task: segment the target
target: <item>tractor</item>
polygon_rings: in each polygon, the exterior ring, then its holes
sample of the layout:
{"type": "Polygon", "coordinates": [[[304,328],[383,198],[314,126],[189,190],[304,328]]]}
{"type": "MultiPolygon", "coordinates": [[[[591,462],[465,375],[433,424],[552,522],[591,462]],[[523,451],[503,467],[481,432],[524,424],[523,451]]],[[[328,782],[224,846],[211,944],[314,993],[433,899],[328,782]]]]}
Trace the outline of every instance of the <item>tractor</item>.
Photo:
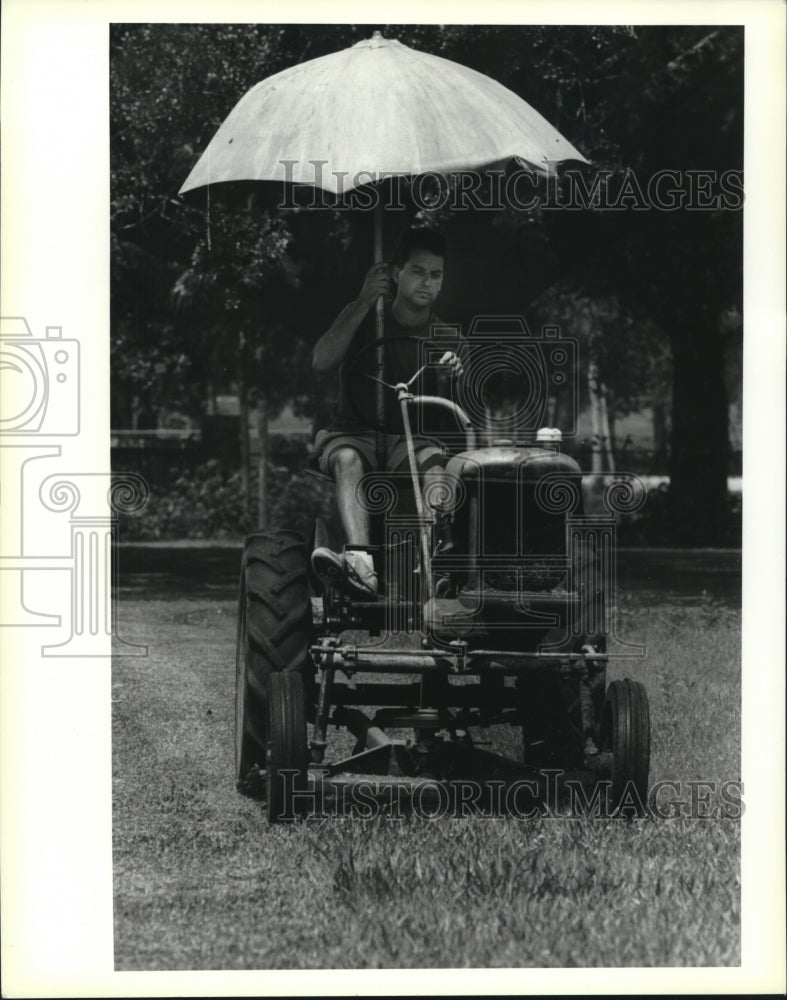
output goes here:
{"type": "Polygon", "coordinates": [[[452,399],[414,395],[408,382],[387,387],[395,395],[411,462],[406,478],[376,472],[365,477],[363,501],[371,512],[372,551],[379,578],[378,598],[364,601],[349,596],[341,581],[317,580],[311,568],[310,551],[327,540],[319,520],[309,541],[290,529],[261,530],[247,537],[242,554],[236,657],[235,777],[239,791],[262,794],[271,823],[308,813],[317,790],[346,782],[449,783],[468,776],[488,784],[559,772],[578,774],[604,792],[603,805],[610,814],[640,812],[647,799],[650,746],[649,702],[643,684],[628,678],[607,683],[611,564],[615,554],[608,521],[583,515],[582,469],[561,447],[554,430],[542,427],[513,439],[478,440],[479,434],[466,412],[452,399]],[[442,407],[454,419],[463,439],[447,461],[438,496],[425,497],[415,466],[410,414],[424,405],[442,407]],[[486,750],[480,735],[501,724],[521,730],[520,759],[486,750]],[[335,727],[352,733],[355,748],[331,760],[327,736],[335,727]]]}

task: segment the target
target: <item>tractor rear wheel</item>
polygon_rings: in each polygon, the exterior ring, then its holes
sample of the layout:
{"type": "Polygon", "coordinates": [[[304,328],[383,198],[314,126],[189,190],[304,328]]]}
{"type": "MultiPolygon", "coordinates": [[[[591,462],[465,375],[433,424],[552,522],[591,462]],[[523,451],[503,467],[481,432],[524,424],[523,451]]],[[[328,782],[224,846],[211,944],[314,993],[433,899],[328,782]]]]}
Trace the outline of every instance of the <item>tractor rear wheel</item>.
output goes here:
{"type": "Polygon", "coordinates": [[[251,774],[255,768],[262,769],[265,763],[265,731],[260,706],[263,702],[262,695],[252,690],[254,672],[248,667],[254,653],[249,644],[245,608],[246,599],[244,582],[241,580],[236,649],[235,726],[235,779],[238,790],[252,795],[256,790],[251,774]]]}
{"type": "Polygon", "coordinates": [[[641,815],[645,810],[647,801],[650,754],[650,726],[649,707],[646,688],[640,683],[627,678],[612,682],[607,689],[602,717],[601,738],[601,751],[611,756],[608,805],[610,813],[621,815],[641,815]]]}
{"type": "Polygon", "coordinates": [[[254,771],[265,767],[269,723],[268,692],[270,677],[278,673],[296,673],[304,679],[301,690],[311,694],[314,670],[309,650],[312,639],[312,625],[308,557],[302,537],[296,532],[284,529],[274,529],[260,532],[247,538],[244,548],[241,574],[236,653],[235,779],[240,792],[255,793],[254,771]]]}

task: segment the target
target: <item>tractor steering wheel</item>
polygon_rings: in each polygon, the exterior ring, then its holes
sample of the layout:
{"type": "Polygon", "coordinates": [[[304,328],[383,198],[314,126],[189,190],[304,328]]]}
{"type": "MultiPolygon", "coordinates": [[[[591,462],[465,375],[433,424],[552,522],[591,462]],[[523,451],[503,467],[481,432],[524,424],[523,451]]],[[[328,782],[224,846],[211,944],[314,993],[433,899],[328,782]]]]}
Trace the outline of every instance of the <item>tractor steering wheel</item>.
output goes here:
{"type": "MultiPolygon", "coordinates": [[[[399,402],[393,389],[394,379],[388,374],[393,360],[390,349],[395,344],[412,345],[412,364],[402,380],[409,380],[424,363],[418,345],[423,342],[415,338],[395,336],[371,341],[358,350],[350,361],[345,361],[344,380],[347,402],[353,414],[365,427],[380,433],[400,435],[404,433],[399,402]],[[384,420],[378,421],[376,404],[378,384],[376,377],[376,352],[380,346],[384,352],[383,379],[387,384],[381,388],[384,395],[384,420]]],[[[410,388],[414,394],[436,394],[439,375],[434,365],[429,365],[419,376],[410,388]]]]}

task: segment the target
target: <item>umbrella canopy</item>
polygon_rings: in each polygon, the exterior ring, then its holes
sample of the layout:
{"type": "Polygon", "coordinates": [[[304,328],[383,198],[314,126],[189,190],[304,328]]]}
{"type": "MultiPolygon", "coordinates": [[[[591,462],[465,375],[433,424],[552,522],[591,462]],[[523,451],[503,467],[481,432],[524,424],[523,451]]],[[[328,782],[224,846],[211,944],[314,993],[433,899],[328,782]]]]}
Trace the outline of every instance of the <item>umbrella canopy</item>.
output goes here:
{"type": "Polygon", "coordinates": [[[276,181],[309,184],[337,194],[387,175],[415,175],[489,168],[513,159],[546,173],[549,162],[586,159],[525,101],[493,79],[457,63],[412,49],[375,31],[373,37],[344,50],[296,65],[254,85],[232,110],[183,184],[180,194],[201,186],[227,181],[276,181]],[[313,160],[326,161],[322,169],[316,171],[313,160]]]}

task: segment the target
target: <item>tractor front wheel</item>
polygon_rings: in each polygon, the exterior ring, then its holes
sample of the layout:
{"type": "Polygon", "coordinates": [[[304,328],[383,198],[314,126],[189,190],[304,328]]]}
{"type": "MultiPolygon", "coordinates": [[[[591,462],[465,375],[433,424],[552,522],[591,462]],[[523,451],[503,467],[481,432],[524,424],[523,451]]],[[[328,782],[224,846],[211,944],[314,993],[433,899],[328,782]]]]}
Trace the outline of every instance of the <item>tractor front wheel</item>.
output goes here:
{"type": "Polygon", "coordinates": [[[268,739],[266,769],[267,816],[270,823],[293,821],[301,808],[302,804],[297,802],[296,795],[307,788],[308,756],[303,684],[301,676],[296,673],[289,672],[272,674],[269,679],[267,703],[268,717],[268,739]]]}
{"type": "Polygon", "coordinates": [[[601,751],[610,755],[609,795],[608,802],[611,813],[621,815],[642,815],[647,803],[650,754],[650,726],[649,707],[646,688],[640,683],[627,678],[612,682],[607,689],[602,717],[601,738],[601,751]]]}

